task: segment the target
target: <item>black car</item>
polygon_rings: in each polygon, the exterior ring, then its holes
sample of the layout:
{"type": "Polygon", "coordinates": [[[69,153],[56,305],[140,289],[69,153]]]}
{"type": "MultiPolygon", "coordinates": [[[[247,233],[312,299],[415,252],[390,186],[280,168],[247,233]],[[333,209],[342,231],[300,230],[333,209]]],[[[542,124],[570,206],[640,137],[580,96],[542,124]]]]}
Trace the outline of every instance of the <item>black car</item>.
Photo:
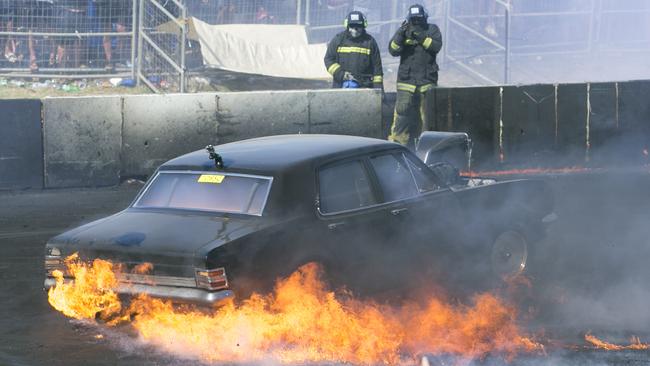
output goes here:
{"type": "Polygon", "coordinates": [[[54,237],[46,245],[46,288],[54,285],[52,270],[63,268],[63,259],[76,251],[83,260],[101,258],[120,263],[127,269],[146,263],[153,264],[153,270],[146,274],[124,272],[119,278],[121,294],[144,293],[176,300],[210,304],[231,296],[269,289],[277,278],[288,274],[307,262],[316,262],[322,265],[332,281],[364,295],[404,288],[421,280],[454,280],[471,273],[482,279],[516,276],[527,268],[534,244],[544,235],[544,218],[552,214],[553,200],[545,182],[532,180],[502,181],[463,178],[447,160],[462,162],[468,145],[467,134],[426,132],[420,139],[416,153],[394,143],[370,138],[330,135],[289,135],[258,138],[226,144],[180,156],[163,164],[148,181],[129,208],[113,215],[84,225],[54,237]]]}

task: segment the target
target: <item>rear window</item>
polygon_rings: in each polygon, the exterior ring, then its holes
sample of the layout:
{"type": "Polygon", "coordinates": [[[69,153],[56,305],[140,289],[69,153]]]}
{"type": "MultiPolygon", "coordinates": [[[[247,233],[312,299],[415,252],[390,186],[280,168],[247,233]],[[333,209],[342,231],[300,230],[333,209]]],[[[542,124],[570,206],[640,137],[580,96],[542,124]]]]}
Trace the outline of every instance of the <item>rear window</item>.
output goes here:
{"type": "Polygon", "coordinates": [[[272,178],[246,175],[212,173],[206,172],[159,172],[133,206],[137,208],[166,208],[257,215],[262,215],[271,186],[272,178]]]}

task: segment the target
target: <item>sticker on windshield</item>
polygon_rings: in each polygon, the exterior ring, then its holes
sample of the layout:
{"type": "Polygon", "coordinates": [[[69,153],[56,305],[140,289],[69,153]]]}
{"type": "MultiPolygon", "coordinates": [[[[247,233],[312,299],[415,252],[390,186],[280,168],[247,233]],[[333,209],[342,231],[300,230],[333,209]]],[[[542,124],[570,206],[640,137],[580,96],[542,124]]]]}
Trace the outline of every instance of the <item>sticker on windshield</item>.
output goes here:
{"type": "Polygon", "coordinates": [[[197,182],[200,183],[220,184],[225,179],[225,175],[208,175],[204,174],[199,177],[197,182]]]}

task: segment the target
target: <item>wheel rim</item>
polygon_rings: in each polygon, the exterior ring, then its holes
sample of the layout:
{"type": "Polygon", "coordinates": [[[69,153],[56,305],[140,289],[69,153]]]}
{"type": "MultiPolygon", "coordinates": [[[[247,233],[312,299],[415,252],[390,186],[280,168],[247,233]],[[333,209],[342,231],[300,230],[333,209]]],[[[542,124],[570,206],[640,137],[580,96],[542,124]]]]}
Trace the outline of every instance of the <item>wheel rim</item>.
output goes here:
{"type": "Polygon", "coordinates": [[[492,249],[491,260],[493,271],[499,276],[503,278],[509,278],[514,277],[522,273],[526,269],[528,253],[526,240],[522,235],[514,231],[506,231],[499,235],[495,240],[492,249]]]}

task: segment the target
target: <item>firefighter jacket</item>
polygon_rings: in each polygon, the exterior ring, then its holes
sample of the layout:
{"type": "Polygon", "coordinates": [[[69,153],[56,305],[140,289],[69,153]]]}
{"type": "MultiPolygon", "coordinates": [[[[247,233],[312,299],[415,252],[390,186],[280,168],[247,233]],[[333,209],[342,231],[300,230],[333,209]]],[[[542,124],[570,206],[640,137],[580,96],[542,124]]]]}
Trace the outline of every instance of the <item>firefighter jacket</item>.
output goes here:
{"type": "Polygon", "coordinates": [[[336,35],[329,43],[324,60],[325,66],[334,79],[333,87],[338,88],[342,87],[343,79],[345,72],[349,72],[360,83],[361,87],[368,88],[383,88],[383,73],[380,52],[376,42],[373,37],[366,33],[356,38],[352,38],[347,30],[336,35]]]}
{"type": "Polygon", "coordinates": [[[397,89],[411,92],[415,92],[418,87],[423,92],[437,85],[439,67],[436,62],[436,57],[442,46],[442,38],[440,30],[436,24],[427,24],[419,28],[406,23],[401,26],[392,38],[389,45],[389,54],[400,57],[400,65],[398,70],[397,85],[397,89]]]}

